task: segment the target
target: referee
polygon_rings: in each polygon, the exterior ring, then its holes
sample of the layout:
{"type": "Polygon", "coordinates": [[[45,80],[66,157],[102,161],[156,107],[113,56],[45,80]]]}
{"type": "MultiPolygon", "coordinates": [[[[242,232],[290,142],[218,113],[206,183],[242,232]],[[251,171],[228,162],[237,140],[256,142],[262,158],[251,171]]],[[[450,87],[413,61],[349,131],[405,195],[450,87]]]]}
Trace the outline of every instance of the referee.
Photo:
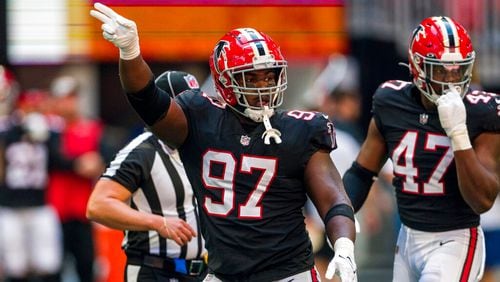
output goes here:
{"type": "MultiPolygon", "coordinates": [[[[204,241],[201,235],[197,206],[191,187],[177,151],[170,148],[150,132],[145,131],[120,150],[97,183],[90,197],[87,208],[87,217],[108,227],[126,231],[122,246],[127,257],[127,263],[125,271],[125,282],[174,281],[202,281],[206,272],[204,241]]],[[[199,85],[195,77],[188,73],[176,71],[166,71],[157,78],[154,83],[173,97],[188,89],[198,89],[199,85]]]]}

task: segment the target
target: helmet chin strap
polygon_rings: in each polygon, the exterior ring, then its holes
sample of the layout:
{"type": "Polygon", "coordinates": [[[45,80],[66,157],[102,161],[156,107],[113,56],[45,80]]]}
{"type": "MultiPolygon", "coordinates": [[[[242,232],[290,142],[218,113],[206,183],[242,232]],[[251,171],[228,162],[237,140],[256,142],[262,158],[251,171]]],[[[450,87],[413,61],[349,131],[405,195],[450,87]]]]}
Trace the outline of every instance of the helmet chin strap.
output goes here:
{"type": "Polygon", "coordinates": [[[280,139],[281,134],[279,130],[273,128],[270,122],[270,117],[274,114],[274,110],[269,108],[268,106],[264,106],[264,110],[259,110],[245,109],[245,114],[251,119],[256,122],[263,122],[266,130],[261,137],[266,145],[270,145],[271,137],[277,145],[282,142],[281,137],[280,139]]]}

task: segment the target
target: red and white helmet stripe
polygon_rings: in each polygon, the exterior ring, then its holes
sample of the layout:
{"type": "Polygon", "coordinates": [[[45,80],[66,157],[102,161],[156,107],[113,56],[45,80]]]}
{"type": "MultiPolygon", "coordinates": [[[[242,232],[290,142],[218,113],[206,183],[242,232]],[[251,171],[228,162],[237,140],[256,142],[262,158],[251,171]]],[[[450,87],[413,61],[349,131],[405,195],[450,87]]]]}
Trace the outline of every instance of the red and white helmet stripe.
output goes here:
{"type": "Polygon", "coordinates": [[[433,17],[434,22],[439,26],[439,30],[441,33],[443,40],[444,54],[455,54],[447,58],[441,58],[447,60],[451,60],[464,59],[459,51],[459,45],[460,45],[458,32],[455,24],[450,18],[446,17],[433,17]]]}
{"type": "Polygon", "coordinates": [[[252,28],[241,28],[237,30],[240,31],[241,35],[251,47],[253,50],[254,54],[255,54],[259,56],[269,55],[270,53],[269,49],[265,40],[265,39],[259,32],[252,28]]]}

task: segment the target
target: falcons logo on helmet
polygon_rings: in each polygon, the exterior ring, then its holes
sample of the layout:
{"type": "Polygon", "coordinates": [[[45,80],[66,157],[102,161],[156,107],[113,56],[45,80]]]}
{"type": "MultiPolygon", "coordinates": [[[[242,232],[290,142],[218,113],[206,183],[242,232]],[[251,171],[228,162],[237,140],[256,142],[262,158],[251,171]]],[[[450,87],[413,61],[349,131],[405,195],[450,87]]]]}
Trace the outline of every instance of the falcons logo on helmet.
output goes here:
{"type": "Polygon", "coordinates": [[[213,63],[215,68],[218,74],[219,72],[219,75],[221,71],[218,64],[219,60],[224,60],[222,61],[227,62],[227,57],[226,50],[229,50],[229,42],[225,41],[221,41],[215,46],[214,50],[213,63]]]}
{"type": "Polygon", "coordinates": [[[424,28],[420,24],[414,31],[412,37],[410,49],[412,47],[414,42],[420,40],[420,37],[426,38],[426,34],[424,28]]]}

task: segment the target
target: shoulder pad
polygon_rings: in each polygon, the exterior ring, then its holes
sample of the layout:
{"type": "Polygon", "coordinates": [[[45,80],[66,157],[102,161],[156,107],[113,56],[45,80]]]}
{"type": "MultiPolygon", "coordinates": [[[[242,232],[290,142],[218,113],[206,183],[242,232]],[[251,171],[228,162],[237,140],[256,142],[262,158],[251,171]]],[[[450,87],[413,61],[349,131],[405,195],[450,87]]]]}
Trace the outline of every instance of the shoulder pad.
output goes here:
{"type": "Polygon", "coordinates": [[[472,136],[484,131],[493,132],[500,132],[500,95],[483,91],[472,91],[465,95],[464,102],[467,112],[467,118],[468,128],[472,136]]]}

